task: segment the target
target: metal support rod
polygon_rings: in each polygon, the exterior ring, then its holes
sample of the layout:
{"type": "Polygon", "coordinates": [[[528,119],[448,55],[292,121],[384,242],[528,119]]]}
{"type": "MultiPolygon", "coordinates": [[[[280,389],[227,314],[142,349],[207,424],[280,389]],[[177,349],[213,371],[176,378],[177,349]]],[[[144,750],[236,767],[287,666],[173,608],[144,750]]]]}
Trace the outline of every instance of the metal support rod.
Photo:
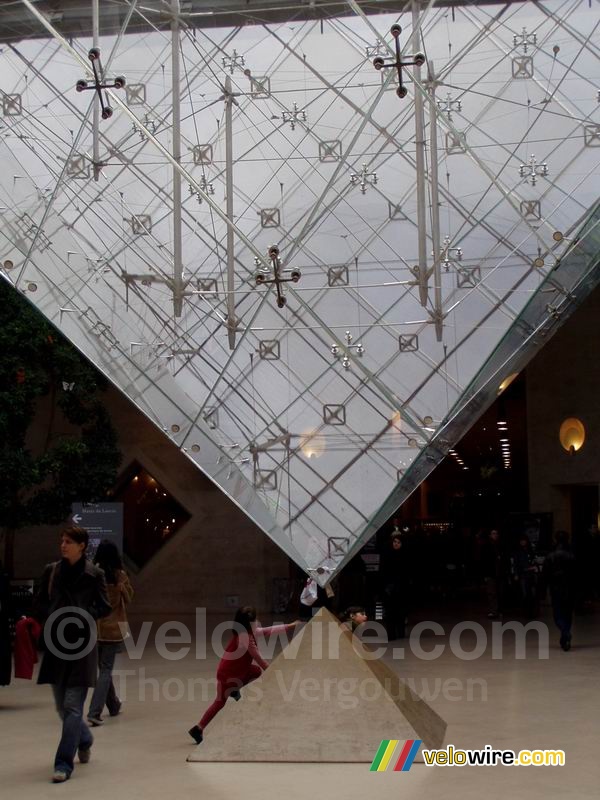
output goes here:
{"type": "MultiPolygon", "coordinates": [[[[99,154],[99,130],[100,112],[99,99],[96,93],[94,93],[93,106],[93,177],[96,182],[99,180],[100,171],[99,154]]],[[[93,47],[98,49],[99,45],[99,0],[92,0],[92,9],[93,47]]]]}
{"type": "MultiPolygon", "coordinates": [[[[265,256],[248,237],[245,233],[232,222],[221,208],[186,169],[182,166],[147,127],[135,115],[117,94],[108,89],[108,93],[115,107],[119,107],[123,113],[139,126],[151,143],[198,193],[214,212],[234,233],[267,270],[270,266],[265,256]]],[[[75,61],[88,70],[88,65],[84,59],[52,25],[30,0],[20,0],[23,4],[75,61]]],[[[350,358],[355,364],[357,368],[381,393],[393,409],[403,402],[383,384],[376,375],[372,374],[358,358],[351,354],[350,358]]],[[[343,346],[335,331],[329,328],[324,321],[320,319],[310,304],[303,300],[301,294],[296,294],[296,298],[306,313],[322,326],[324,335],[333,342],[343,346]]],[[[354,140],[358,139],[371,116],[383,91],[383,86],[369,110],[365,114],[364,121],[355,135],[354,140]]],[[[410,425],[416,426],[418,423],[405,412],[404,417],[410,425]]],[[[256,308],[260,309],[268,296],[266,293],[256,308]]]]}
{"type": "MultiPolygon", "coordinates": [[[[83,116],[81,125],[74,139],[69,152],[54,186],[52,193],[46,204],[44,212],[16,279],[15,285],[19,284],[34,251],[40,234],[54,206],[55,201],[62,186],[71,157],[76,153],[79,142],[85,131],[93,105],[92,103],[83,116]]],[[[122,27],[109,57],[108,63],[112,62],[112,57],[118,48],[122,37],[128,25],[137,4],[138,0],[133,0],[122,27]]],[[[44,77],[36,68],[33,63],[23,56],[13,45],[9,44],[10,49],[44,82],[44,77]]],[[[82,58],[80,61],[88,68],[82,58]]]]}
{"type": "Polygon", "coordinates": [[[441,255],[440,232],[438,159],[437,140],[437,121],[435,92],[436,88],[436,82],[433,62],[429,61],[428,66],[429,73],[430,119],[430,168],[431,202],[432,207],[431,216],[433,252],[434,300],[434,320],[437,342],[442,341],[443,329],[443,318],[441,276],[441,255]]]}
{"type": "MultiPolygon", "coordinates": [[[[233,157],[232,134],[232,106],[233,102],[231,78],[228,74],[225,79],[225,125],[226,147],[226,211],[227,217],[233,224],[233,157]]],[[[236,328],[234,285],[235,272],[234,267],[234,241],[233,228],[228,225],[226,250],[227,254],[227,321],[228,341],[230,350],[235,350],[236,328]]]]}
{"type": "MultiPolygon", "coordinates": [[[[428,280],[426,226],[425,169],[424,109],[424,103],[422,94],[417,90],[415,94],[415,122],[417,213],[418,239],[418,275],[420,303],[426,307],[428,296],[428,280]]],[[[419,9],[416,0],[412,0],[412,47],[414,52],[418,52],[420,48],[420,26],[419,9]]],[[[415,66],[414,71],[415,82],[420,85],[421,79],[421,70],[420,66],[415,66]]]]}
{"type": "Polygon", "coordinates": [[[346,164],[350,157],[354,146],[361,136],[368,123],[372,123],[372,116],[384,93],[385,85],[382,85],[368,109],[363,112],[363,119],[355,132],[353,137],[345,149],[336,167],[318,198],[314,204],[300,232],[295,237],[288,249],[286,255],[288,263],[290,263],[294,254],[302,245],[305,235],[310,231],[314,221],[329,191],[334,187],[338,177],[343,169],[347,169],[346,164]]]}
{"type": "MultiPolygon", "coordinates": [[[[181,160],[180,68],[179,47],[179,17],[180,9],[179,0],[171,0],[171,51],[172,73],[172,150],[173,158],[179,165],[181,160]]],[[[179,318],[182,314],[183,294],[182,234],[181,176],[180,171],[173,166],[173,252],[174,256],[173,271],[173,293],[174,315],[179,318]]]]}
{"type": "MultiPolygon", "coordinates": [[[[520,209],[520,199],[513,190],[503,185],[499,178],[499,174],[495,175],[488,166],[486,160],[480,157],[474,148],[470,147],[466,139],[464,143],[466,154],[484,173],[489,179],[492,185],[496,187],[505,201],[509,203],[517,213],[518,217],[522,217],[520,209]]],[[[540,230],[544,227],[551,233],[553,228],[544,217],[540,224],[535,225],[527,220],[522,220],[528,228],[531,234],[543,248],[546,243],[540,230]]],[[[372,24],[355,0],[347,0],[348,3],[363,20],[367,26],[377,38],[383,41],[381,34],[372,24]]],[[[436,106],[436,114],[443,127],[452,133],[456,138],[461,134],[436,106]]],[[[416,74],[413,70],[413,82],[415,86],[415,93],[420,92],[425,98],[426,92],[420,81],[416,81],[416,74]]],[[[446,200],[451,203],[465,216],[465,210],[460,209],[451,194],[445,192],[446,200]]],[[[469,16],[468,10],[465,6],[462,12],[472,20],[475,25],[479,24],[478,20],[469,16]]],[[[493,38],[486,25],[486,38],[493,38]]],[[[490,229],[491,234],[498,239],[498,232],[490,229]]],[[[491,22],[499,20],[502,14],[498,13],[491,22]]],[[[483,224],[485,216],[477,224],[483,224]]],[[[389,52],[393,54],[392,48],[388,46],[389,52]]],[[[440,74],[440,76],[446,72],[445,68],[440,74]]],[[[29,3],[29,0],[21,0],[25,3],[29,3]]],[[[504,243],[500,238],[499,243],[504,243]]],[[[470,211],[466,216],[470,216],[470,211]]],[[[504,51],[508,54],[508,50],[504,51]]]]}
{"type": "MultiPolygon", "coordinates": [[[[236,235],[248,248],[268,270],[269,264],[263,253],[257,248],[244,232],[228,219],[225,213],[217,202],[204,190],[200,184],[179,162],[174,159],[172,154],[122,100],[117,94],[108,89],[107,91],[115,107],[119,107],[124,114],[141,130],[149,141],[194,189],[213,211],[227,226],[231,227],[236,235]]],[[[40,13],[31,0],[20,0],[23,4],[40,22],[71,57],[85,69],[89,69],[89,65],[85,60],[52,25],[44,15],[40,13]]]]}

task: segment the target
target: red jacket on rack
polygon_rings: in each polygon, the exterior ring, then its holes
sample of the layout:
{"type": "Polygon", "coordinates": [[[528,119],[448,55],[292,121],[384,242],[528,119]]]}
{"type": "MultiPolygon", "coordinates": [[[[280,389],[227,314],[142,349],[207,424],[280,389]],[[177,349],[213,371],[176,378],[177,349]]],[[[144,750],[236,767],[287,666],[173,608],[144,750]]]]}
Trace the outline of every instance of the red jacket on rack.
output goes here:
{"type": "Polygon", "coordinates": [[[34,665],[38,662],[37,646],[37,642],[42,629],[40,624],[33,617],[23,617],[16,624],[14,651],[15,678],[32,679],[34,665]]]}

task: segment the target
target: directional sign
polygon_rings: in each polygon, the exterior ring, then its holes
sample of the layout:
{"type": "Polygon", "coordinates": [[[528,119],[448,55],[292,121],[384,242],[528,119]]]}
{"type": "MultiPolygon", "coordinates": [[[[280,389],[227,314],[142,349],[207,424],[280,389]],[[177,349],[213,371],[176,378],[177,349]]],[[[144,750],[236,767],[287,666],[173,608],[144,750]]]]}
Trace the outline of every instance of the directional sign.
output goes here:
{"type": "Polygon", "coordinates": [[[71,519],[73,524],[87,530],[89,535],[89,543],[86,556],[93,559],[98,546],[102,539],[109,539],[117,545],[121,554],[123,550],[123,503],[111,502],[102,502],[100,503],[76,503],[72,504],[71,519]]]}

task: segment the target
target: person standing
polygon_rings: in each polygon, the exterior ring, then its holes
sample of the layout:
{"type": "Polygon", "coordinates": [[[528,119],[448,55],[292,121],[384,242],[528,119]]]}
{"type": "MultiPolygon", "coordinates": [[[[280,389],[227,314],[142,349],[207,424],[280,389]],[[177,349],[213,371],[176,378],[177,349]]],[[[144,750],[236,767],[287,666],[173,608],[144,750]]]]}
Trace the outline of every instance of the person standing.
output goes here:
{"type": "Polygon", "coordinates": [[[545,558],[543,566],[543,581],[549,587],[555,624],[560,630],[560,646],[565,652],[571,649],[571,628],[576,595],[577,576],[576,571],[576,559],[570,550],[568,534],[564,531],[558,531],[555,536],[555,550],[545,558]]]}
{"type": "Polygon", "coordinates": [[[389,641],[400,638],[404,638],[406,634],[406,620],[408,612],[409,596],[409,578],[410,570],[404,541],[400,534],[392,534],[389,547],[382,555],[380,571],[384,597],[384,613],[389,641]]]}
{"type": "Polygon", "coordinates": [[[116,655],[122,651],[124,638],[127,633],[127,622],[126,605],[132,600],[134,592],[127,575],[123,568],[122,560],[118,549],[114,543],[106,539],[99,544],[94,563],[103,570],[107,584],[107,591],[112,610],[110,614],[97,622],[99,672],[96,686],[91,699],[87,720],[93,727],[103,725],[102,714],[105,704],[111,717],[118,715],[122,705],[116,693],[112,677],[116,655]]]}
{"type": "Polygon", "coordinates": [[[51,684],[57,711],[62,720],[62,734],[55,757],[52,781],[59,784],[68,780],[73,772],[76,752],[80,763],[87,763],[90,759],[93,737],[83,718],[83,708],[88,689],[96,684],[97,665],[96,620],[109,614],[112,610],[107,595],[104,573],[86,558],[85,553],[88,543],[88,533],[84,529],[72,527],[62,530],[60,545],[61,559],[46,566],[34,607],[34,615],[43,625],[42,644],[45,651],[38,678],[39,684],[51,684]]]}
{"type": "Polygon", "coordinates": [[[537,606],[537,575],[538,571],[533,548],[529,539],[526,535],[522,535],[519,539],[518,547],[515,551],[512,557],[512,561],[514,570],[514,578],[517,584],[522,605],[523,611],[528,618],[536,616],[538,611],[537,606]]]}
{"type": "Polygon", "coordinates": [[[501,605],[501,594],[504,587],[504,580],[505,574],[504,561],[498,529],[492,529],[482,545],[480,555],[482,576],[484,580],[488,602],[488,618],[495,618],[499,616],[501,605]]]}

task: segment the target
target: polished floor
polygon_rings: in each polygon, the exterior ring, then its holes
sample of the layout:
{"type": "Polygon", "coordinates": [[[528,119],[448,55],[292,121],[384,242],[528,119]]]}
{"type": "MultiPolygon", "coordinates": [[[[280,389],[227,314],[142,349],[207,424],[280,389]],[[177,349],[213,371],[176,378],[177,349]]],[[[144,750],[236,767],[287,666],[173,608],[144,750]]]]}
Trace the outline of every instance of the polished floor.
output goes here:
{"type": "MultiPolygon", "coordinates": [[[[429,767],[416,762],[409,772],[370,773],[368,764],[271,764],[189,763],[185,761],[193,746],[186,732],[208,703],[202,699],[202,680],[213,677],[216,658],[196,659],[193,651],[183,660],[166,660],[158,655],[150,637],[141,660],[133,662],[120,655],[120,670],[133,669],[135,674],[126,676],[126,697],[122,714],[96,729],[92,761],[87,765],[77,765],[70,782],[53,786],[49,780],[59,730],[48,687],[18,679],[0,690],[0,796],[20,800],[38,800],[59,796],[103,800],[117,795],[128,798],[245,798],[285,797],[299,800],[308,797],[398,799],[433,797],[467,800],[478,798],[598,798],[600,783],[600,760],[596,749],[600,738],[600,612],[577,618],[572,649],[568,654],[560,649],[552,626],[548,658],[539,658],[537,642],[530,636],[524,659],[517,659],[507,639],[501,658],[493,658],[490,621],[479,619],[488,640],[486,649],[476,660],[459,659],[450,648],[450,621],[444,620],[445,636],[423,637],[423,650],[445,644],[441,657],[423,660],[408,648],[403,660],[392,661],[390,651],[385,657],[448,723],[446,743],[465,748],[534,749],[564,749],[567,761],[565,767],[429,767]]],[[[466,631],[459,641],[466,654],[477,645],[472,631],[466,631]]]]}

